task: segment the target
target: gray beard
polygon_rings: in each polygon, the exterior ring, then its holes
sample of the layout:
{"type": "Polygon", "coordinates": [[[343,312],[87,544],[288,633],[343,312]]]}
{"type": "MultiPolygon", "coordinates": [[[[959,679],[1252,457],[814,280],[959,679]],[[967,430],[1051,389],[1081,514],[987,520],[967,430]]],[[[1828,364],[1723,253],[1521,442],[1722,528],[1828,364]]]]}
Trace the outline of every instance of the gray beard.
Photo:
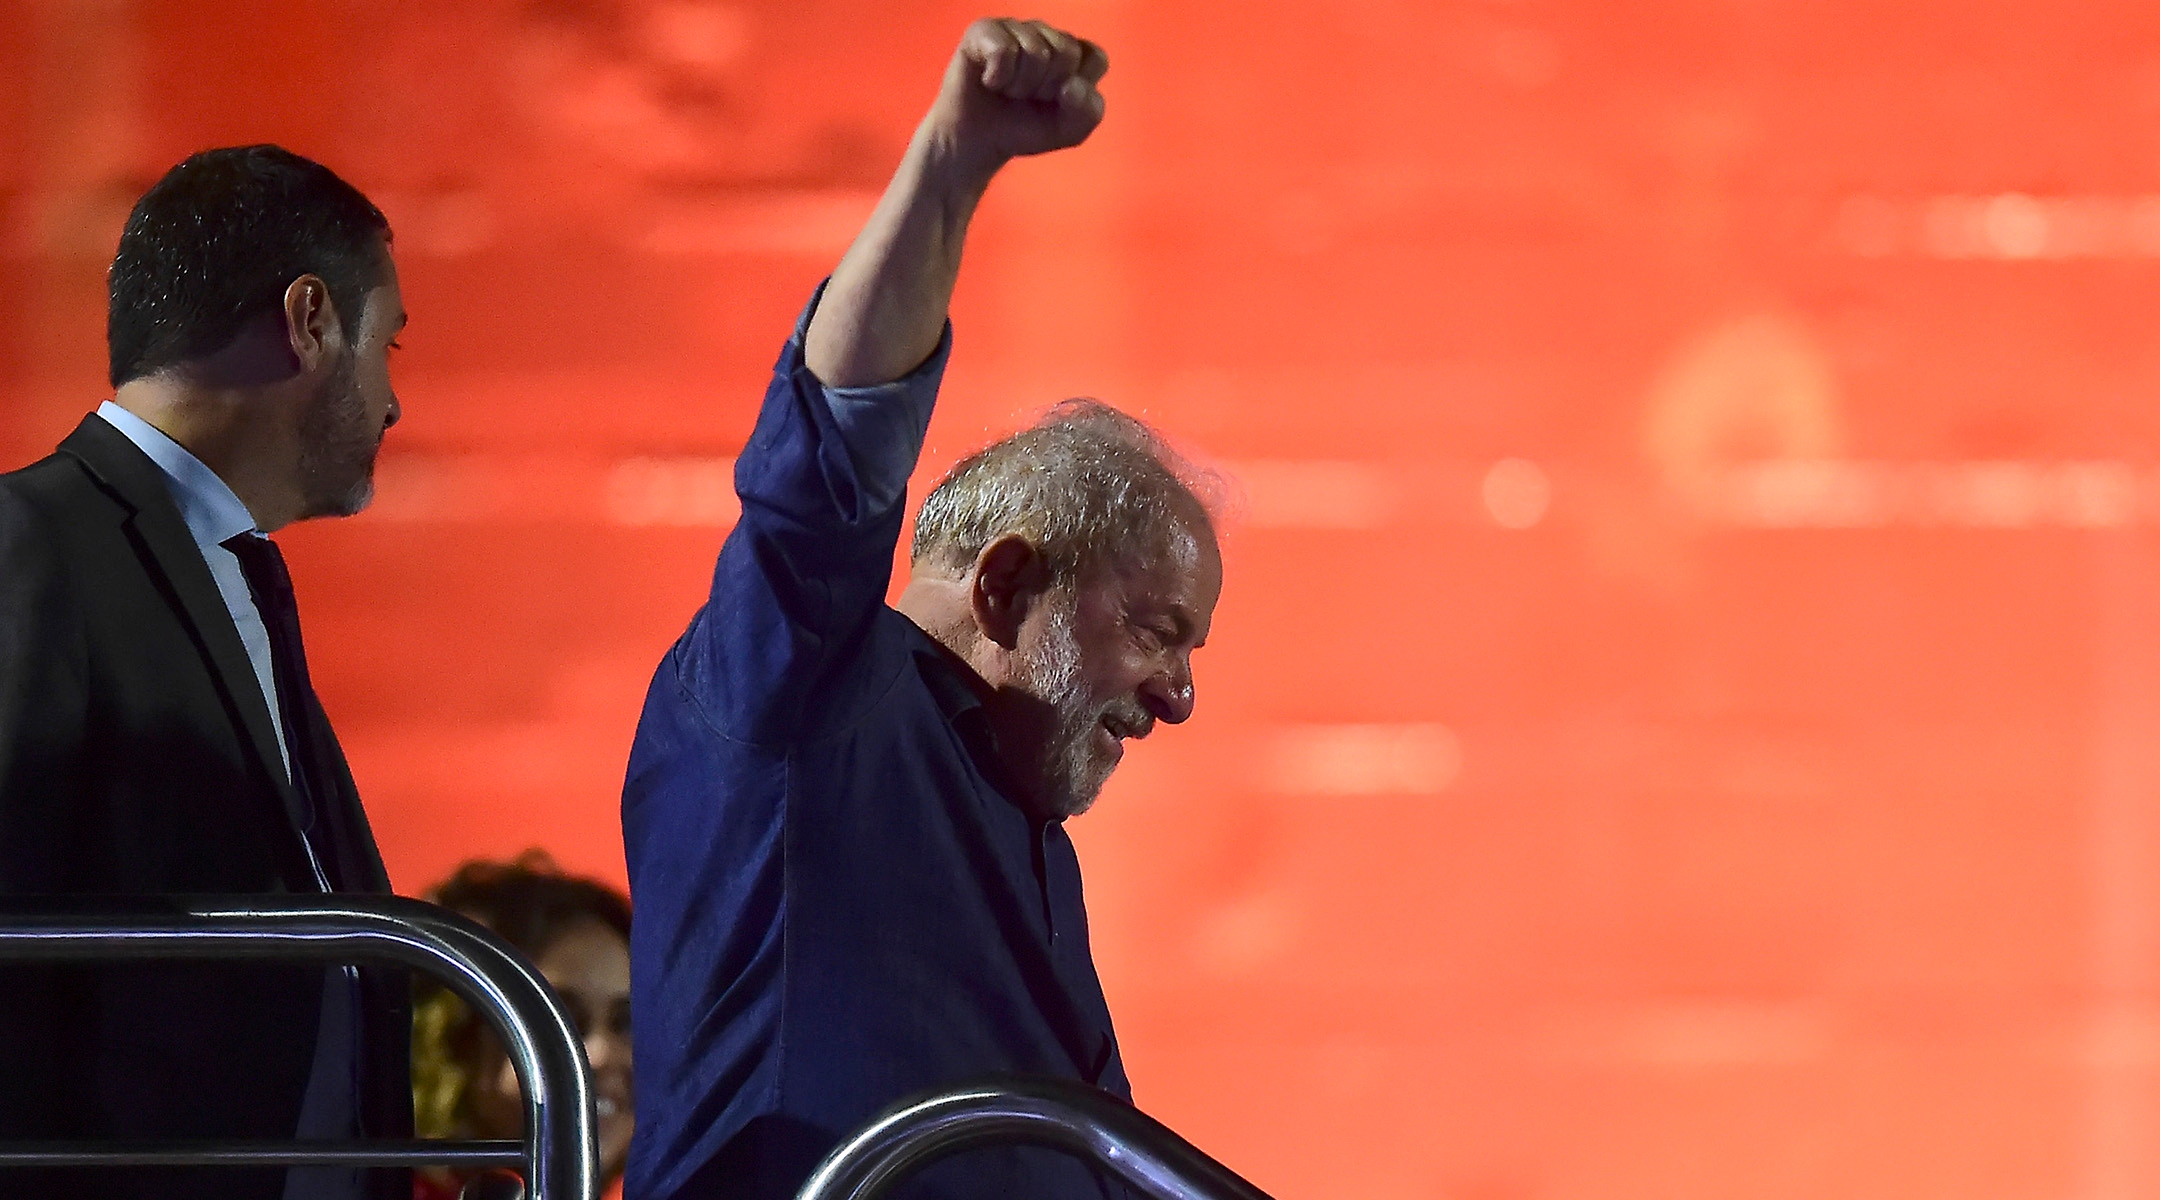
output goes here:
{"type": "Polygon", "coordinates": [[[1043,800],[1050,813],[1060,819],[1081,814],[1093,806],[1115,765],[1099,761],[1093,745],[1094,730],[1103,717],[1103,709],[1089,700],[1080,679],[1080,650],[1073,622],[1073,605],[1068,598],[1054,597],[1043,639],[1023,660],[1030,674],[1030,691],[1051,706],[1056,716],[1053,733],[1044,757],[1043,800]]]}

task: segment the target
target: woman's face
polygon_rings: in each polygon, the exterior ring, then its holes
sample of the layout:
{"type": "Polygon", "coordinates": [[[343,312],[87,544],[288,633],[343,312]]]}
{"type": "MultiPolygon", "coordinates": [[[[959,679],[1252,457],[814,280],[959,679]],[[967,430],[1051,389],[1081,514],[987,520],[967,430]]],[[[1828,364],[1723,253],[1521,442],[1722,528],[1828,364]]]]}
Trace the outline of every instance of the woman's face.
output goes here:
{"type": "MultiPolygon", "coordinates": [[[[557,992],[582,1036],[593,1074],[598,1124],[599,1151],[603,1173],[610,1178],[622,1171],[634,1122],[629,994],[630,976],[628,947],[621,935],[598,919],[585,919],[569,927],[537,957],[535,965],[557,992]]],[[[517,1138],[523,1129],[523,1108],[514,1068],[500,1049],[491,1044],[490,1059],[478,1076],[472,1107],[482,1137],[517,1138]]]]}

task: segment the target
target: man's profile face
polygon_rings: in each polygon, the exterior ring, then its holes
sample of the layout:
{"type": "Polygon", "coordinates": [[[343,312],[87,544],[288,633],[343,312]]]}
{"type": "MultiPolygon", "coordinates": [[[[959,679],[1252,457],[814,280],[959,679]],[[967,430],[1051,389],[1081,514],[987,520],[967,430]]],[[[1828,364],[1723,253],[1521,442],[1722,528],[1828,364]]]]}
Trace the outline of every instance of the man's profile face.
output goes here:
{"type": "Polygon", "coordinates": [[[401,415],[389,374],[389,357],[406,319],[396,269],[384,247],[384,282],[369,292],[356,318],[346,320],[345,348],[307,403],[299,417],[300,467],[304,502],[303,517],[352,515],[364,509],[372,498],[374,462],[388,427],[401,415]]]}
{"type": "Polygon", "coordinates": [[[1016,650],[1025,688],[1055,714],[1040,745],[1030,754],[1050,815],[1063,818],[1089,809],[1121,759],[1125,738],[1147,737],[1158,720],[1179,723],[1189,717],[1195,704],[1190,655],[1205,641],[1221,585],[1221,560],[1212,535],[1203,521],[1180,529],[1164,552],[1137,566],[1093,571],[1073,587],[1047,593],[1040,618],[1030,621],[1016,650]]]}

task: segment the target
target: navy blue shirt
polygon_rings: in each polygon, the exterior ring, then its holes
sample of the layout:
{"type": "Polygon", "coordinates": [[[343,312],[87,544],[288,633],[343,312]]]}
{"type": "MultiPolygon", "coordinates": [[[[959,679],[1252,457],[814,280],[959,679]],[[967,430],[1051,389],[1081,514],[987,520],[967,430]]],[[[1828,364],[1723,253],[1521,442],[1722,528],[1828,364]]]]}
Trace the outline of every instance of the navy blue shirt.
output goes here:
{"type": "MultiPolygon", "coordinates": [[[[710,597],[656,671],[632,750],[622,814],[634,905],[632,951],[637,1123],[627,1171],[627,1200],[789,1197],[836,1141],[903,1096],[992,1074],[1025,1073],[1081,1080],[1130,1097],[1089,944],[1076,854],[1061,825],[1031,816],[1002,781],[969,667],[884,603],[905,509],[904,492],[951,345],[949,326],[932,358],[906,379],[874,389],[828,389],[801,362],[801,346],[814,298],[779,360],[753,434],[736,464],[741,517],[721,550],[710,597]]],[[[1009,1148],[971,1151],[924,1170],[914,1196],[1089,1200],[1120,1193],[1088,1167],[1050,1150],[1009,1148]]]]}

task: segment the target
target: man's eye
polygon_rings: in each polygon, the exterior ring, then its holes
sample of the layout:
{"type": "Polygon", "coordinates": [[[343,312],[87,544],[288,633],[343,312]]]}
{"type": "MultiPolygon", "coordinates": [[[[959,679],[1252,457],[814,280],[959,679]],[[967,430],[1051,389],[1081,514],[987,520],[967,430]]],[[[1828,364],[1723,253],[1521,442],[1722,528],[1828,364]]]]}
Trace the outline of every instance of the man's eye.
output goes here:
{"type": "Polygon", "coordinates": [[[401,343],[394,339],[388,343],[389,349],[394,351],[402,349],[401,343]]]}

